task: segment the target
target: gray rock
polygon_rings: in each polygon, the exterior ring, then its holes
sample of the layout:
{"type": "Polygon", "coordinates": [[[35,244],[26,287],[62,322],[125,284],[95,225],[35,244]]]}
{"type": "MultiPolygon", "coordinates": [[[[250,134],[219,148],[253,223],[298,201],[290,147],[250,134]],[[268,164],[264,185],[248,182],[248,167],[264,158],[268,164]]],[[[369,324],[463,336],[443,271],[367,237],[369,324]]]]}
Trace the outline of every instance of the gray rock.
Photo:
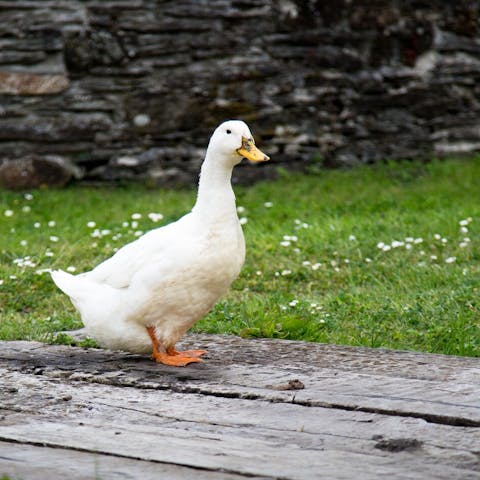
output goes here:
{"type": "Polygon", "coordinates": [[[80,176],[80,169],[74,165],[69,160],[62,157],[50,155],[42,157],[35,155],[32,155],[13,160],[9,159],[0,160],[0,186],[10,189],[25,189],[38,188],[44,186],[63,186],[72,179],[80,176]]]}

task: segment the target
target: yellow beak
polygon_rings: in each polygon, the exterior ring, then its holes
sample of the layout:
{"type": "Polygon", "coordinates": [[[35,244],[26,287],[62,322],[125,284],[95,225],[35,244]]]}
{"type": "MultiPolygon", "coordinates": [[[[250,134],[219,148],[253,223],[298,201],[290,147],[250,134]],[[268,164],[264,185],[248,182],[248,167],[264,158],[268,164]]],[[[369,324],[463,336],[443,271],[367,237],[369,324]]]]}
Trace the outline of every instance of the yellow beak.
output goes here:
{"type": "Polygon", "coordinates": [[[239,155],[246,158],[252,162],[261,162],[268,161],[270,158],[256,147],[253,139],[248,139],[242,136],[242,146],[236,150],[239,155]]]}

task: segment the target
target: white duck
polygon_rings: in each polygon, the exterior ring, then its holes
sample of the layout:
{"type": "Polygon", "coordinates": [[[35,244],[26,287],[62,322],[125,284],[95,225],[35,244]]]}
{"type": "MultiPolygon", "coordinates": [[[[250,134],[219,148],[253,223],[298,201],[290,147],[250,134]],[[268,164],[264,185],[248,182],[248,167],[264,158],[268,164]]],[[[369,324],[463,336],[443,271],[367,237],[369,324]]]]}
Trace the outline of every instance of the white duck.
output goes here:
{"type": "Polygon", "coordinates": [[[79,312],[88,333],[105,347],[143,353],[153,349],[152,357],[158,362],[169,365],[182,366],[198,361],[205,350],[175,351],[175,344],[190,327],[207,313],[221,296],[226,293],[234,279],[238,276],[245,258],[245,242],[237,214],[231,179],[232,170],[244,157],[254,162],[266,161],[270,158],[256,148],[249,127],[242,121],[233,120],[222,123],[212,134],[201,170],[197,200],[192,211],[173,223],[151,231],[121,249],[114,255],[89,272],[74,276],[60,270],[51,273],[54,282],[70,299],[79,312]]]}

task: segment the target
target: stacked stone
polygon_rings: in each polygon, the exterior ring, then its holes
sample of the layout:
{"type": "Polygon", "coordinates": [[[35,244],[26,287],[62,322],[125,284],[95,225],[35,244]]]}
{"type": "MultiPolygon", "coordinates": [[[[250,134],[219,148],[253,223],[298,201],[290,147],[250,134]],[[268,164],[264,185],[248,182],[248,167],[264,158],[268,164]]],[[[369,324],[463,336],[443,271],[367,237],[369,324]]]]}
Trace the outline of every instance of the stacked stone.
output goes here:
{"type": "MultiPolygon", "coordinates": [[[[358,0],[164,0],[0,0],[0,178],[4,185],[15,187],[16,176],[24,179],[18,185],[61,184],[73,176],[84,181],[113,181],[139,179],[153,185],[189,183],[196,178],[211,129],[227,118],[242,118],[250,124],[258,141],[277,163],[300,170],[317,165],[348,166],[390,159],[422,158],[480,151],[480,53],[479,0],[451,2],[434,1],[358,0]],[[49,175],[34,180],[34,171],[43,171],[50,164],[49,175]],[[52,173],[56,168],[63,170],[56,183],[52,173]]],[[[237,170],[238,179],[264,178],[275,169],[245,167],[237,170]]]]}

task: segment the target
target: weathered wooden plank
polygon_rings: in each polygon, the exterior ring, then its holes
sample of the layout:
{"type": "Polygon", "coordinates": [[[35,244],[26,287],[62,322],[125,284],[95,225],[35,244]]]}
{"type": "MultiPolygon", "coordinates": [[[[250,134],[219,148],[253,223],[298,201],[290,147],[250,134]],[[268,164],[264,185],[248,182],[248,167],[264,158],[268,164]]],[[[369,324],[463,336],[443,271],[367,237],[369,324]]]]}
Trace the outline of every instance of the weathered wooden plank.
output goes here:
{"type": "Polygon", "coordinates": [[[120,459],[126,465],[101,478],[118,478],[126,472],[146,471],[144,478],[164,472],[168,478],[187,478],[195,468],[195,478],[286,478],[290,479],[329,478],[405,478],[472,479],[480,476],[480,385],[480,360],[474,359],[269,340],[246,340],[233,337],[192,335],[186,339],[185,346],[210,347],[210,357],[204,363],[180,369],[155,364],[145,357],[124,353],[46,345],[29,342],[0,342],[0,441],[9,447],[0,451],[0,472],[31,477],[37,456],[55,454],[51,465],[59,472],[66,468],[64,455],[73,457],[70,478],[83,478],[91,472],[91,466],[103,464],[108,472],[111,459],[120,459]]]}
{"type": "Polygon", "coordinates": [[[168,389],[180,392],[196,392],[216,396],[258,398],[279,402],[294,402],[302,404],[416,417],[439,423],[469,426],[480,426],[480,359],[470,358],[314,344],[273,340],[246,340],[235,337],[194,335],[185,340],[184,345],[210,348],[210,357],[205,362],[182,369],[174,369],[153,363],[148,358],[124,353],[98,350],[86,350],[33,343],[12,342],[0,344],[0,365],[15,370],[40,371],[51,377],[63,377],[67,379],[155,389],[168,389]],[[306,387],[301,390],[278,390],[292,379],[299,379],[306,387]]]}
{"type": "MultiPolygon", "coordinates": [[[[199,394],[114,386],[97,383],[71,382],[60,378],[3,370],[1,374],[0,404],[3,416],[0,422],[0,440],[20,444],[45,445],[49,448],[63,448],[95,455],[104,455],[182,467],[193,467],[205,473],[220,471],[234,475],[297,479],[319,478],[319,472],[326,478],[382,478],[387,475],[407,479],[419,478],[458,479],[478,478],[480,464],[477,450],[480,444],[480,429],[472,427],[454,427],[430,423],[417,419],[306,406],[288,403],[272,403],[259,399],[222,398],[199,394]]],[[[0,457],[0,468],[5,463],[0,457]]]]}
{"type": "MultiPolygon", "coordinates": [[[[242,475],[237,475],[193,469],[174,465],[145,461],[109,455],[95,454],[62,448],[54,448],[13,443],[0,442],[0,475],[7,475],[14,479],[37,480],[55,479],[86,480],[98,479],[103,480],[117,480],[134,479],[150,480],[167,479],[190,480],[194,478],[198,480],[240,480],[246,478],[242,475]]],[[[255,480],[261,480],[266,477],[251,477],[255,480]]]]}

